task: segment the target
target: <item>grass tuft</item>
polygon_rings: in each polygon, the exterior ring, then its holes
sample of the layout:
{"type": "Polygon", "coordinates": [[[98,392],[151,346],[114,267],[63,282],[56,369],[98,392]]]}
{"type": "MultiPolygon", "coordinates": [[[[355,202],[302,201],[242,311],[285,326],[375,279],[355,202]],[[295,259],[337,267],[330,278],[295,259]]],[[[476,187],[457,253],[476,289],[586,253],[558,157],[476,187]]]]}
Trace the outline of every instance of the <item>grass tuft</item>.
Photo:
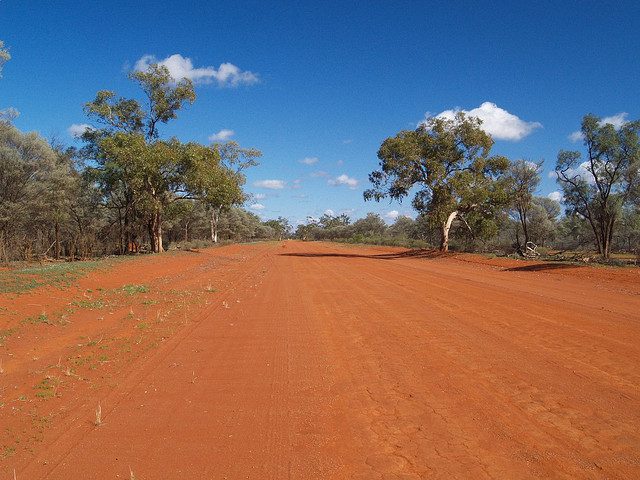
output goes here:
{"type": "Polygon", "coordinates": [[[147,293],[149,292],[149,288],[145,285],[128,284],[123,286],[121,290],[131,296],[141,293],[147,293]]]}

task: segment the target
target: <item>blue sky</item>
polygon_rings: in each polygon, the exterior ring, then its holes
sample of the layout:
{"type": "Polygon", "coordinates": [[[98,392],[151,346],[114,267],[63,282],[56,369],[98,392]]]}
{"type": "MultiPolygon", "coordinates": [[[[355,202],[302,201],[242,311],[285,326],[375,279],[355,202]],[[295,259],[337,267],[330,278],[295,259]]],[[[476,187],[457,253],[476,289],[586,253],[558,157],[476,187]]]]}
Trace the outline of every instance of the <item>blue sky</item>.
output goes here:
{"type": "Polygon", "coordinates": [[[81,107],[101,89],[114,90],[127,97],[138,93],[125,74],[150,55],[161,61],[169,58],[173,69],[196,80],[197,101],[162,131],[162,135],[207,143],[212,135],[225,130],[234,132],[229,138],[263,151],[261,165],[248,172],[247,190],[257,195],[250,207],[266,219],[285,215],[295,223],[328,210],[357,218],[372,210],[390,218],[396,213],[414,215],[409,203],[364,203],[361,192],[368,187],[367,174],[378,167],[376,152],[384,139],[423,120],[426,113],[437,114],[458,108],[484,115],[496,142],[493,153],[546,162],[540,194],[547,195],[558,188],[549,176],[559,150],[582,148],[569,138],[587,112],[616,120],[640,118],[640,5],[635,2],[411,2],[405,1],[337,2],[88,1],[0,0],[0,36],[14,56],[5,66],[0,85],[0,108],[15,107],[21,112],[16,127],[74,143],[68,127],[88,123],[81,107]]]}

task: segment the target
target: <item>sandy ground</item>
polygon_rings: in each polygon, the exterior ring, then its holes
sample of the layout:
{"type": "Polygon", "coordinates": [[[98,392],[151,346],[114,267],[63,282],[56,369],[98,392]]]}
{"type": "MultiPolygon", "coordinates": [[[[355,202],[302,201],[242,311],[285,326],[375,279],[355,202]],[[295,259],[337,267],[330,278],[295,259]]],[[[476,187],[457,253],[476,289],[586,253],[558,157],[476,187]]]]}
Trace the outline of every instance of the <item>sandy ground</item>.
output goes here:
{"type": "Polygon", "coordinates": [[[637,269],[580,268],[492,259],[468,255],[405,254],[398,249],[293,242],[223,247],[207,251],[136,259],[90,274],[70,289],[39,289],[23,295],[0,295],[0,413],[0,479],[43,479],[129,479],[134,472],[136,479],[526,479],[531,478],[640,479],[640,273],[637,269]],[[101,410],[101,425],[95,426],[98,405],[101,410]],[[145,285],[139,292],[124,285],[145,285]]]}

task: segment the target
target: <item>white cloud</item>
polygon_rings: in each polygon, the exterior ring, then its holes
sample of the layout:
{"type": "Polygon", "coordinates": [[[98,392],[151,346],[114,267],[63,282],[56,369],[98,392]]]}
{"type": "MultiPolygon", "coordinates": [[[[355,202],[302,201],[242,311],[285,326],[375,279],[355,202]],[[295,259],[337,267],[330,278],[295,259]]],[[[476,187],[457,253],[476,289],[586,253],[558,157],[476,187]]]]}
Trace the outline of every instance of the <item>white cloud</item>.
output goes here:
{"type": "Polygon", "coordinates": [[[351,139],[346,139],[341,142],[344,144],[349,144],[353,142],[353,140],[351,139]]]}
{"type": "Polygon", "coordinates": [[[299,161],[300,163],[308,165],[312,165],[318,162],[320,160],[316,157],[307,157],[299,161]]]}
{"type": "Polygon", "coordinates": [[[315,178],[328,177],[329,175],[327,172],[323,171],[315,171],[310,174],[311,177],[315,178]]]}
{"type": "MultiPolygon", "coordinates": [[[[543,127],[539,122],[527,122],[499,107],[495,104],[491,102],[484,102],[478,107],[468,111],[457,108],[443,111],[435,117],[452,120],[458,112],[463,112],[468,116],[480,118],[483,122],[481,128],[495,139],[502,140],[518,141],[532,133],[535,129],[543,127]]],[[[430,117],[429,112],[425,116],[430,117]]]]}
{"type": "Polygon", "coordinates": [[[73,137],[77,138],[81,136],[85,133],[86,130],[91,129],[91,126],[87,124],[72,124],[67,130],[68,134],[73,137]]]}
{"type": "Polygon", "coordinates": [[[583,140],[583,135],[581,131],[574,131],[568,136],[569,140],[573,143],[576,143],[583,140]]]}
{"type": "Polygon", "coordinates": [[[265,206],[259,203],[255,203],[249,206],[250,209],[258,211],[266,209],[265,208],[265,206]]]}
{"type": "Polygon", "coordinates": [[[327,209],[323,212],[325,216],[326,215],[333,217],[334,215],[335,217],[335,212],[331,209],[327,209]]]}
{"type": "Polygon", "coordinates": [[[220,87],[228,86],[235,87],[241,85],[249,85],[257,83],[259,80],[257,74],[249,71],[243,71],[238,67],[230,63],[222,63],[218,68],[210,67],[194,68],[192,60],[179,54],[174,54],[162,60],[158,60],[154,55],[145,55],[138,60],[135,64],[134,69],[140,71],[146,71],[152,63],[156,63],[166,67],[171,75],[176,80],[180,80],[183,78],[191,79],[194,83],[208,83],[217,82],[220,87]]]}
{"type": "Polygon", "coordinates": [[[355,189],[359,182],[355,179],[345,174],[343,174],[333,179],[329,179],[328,182],[329,185],[336,186],[346,185],[351,189],[355,189]]]}
{"type": "Polygon", "coordinates": [[[302,180],[300,179],[295,179],[292,183],[292,189],[298,189],[302,188],[302,180]]]}
{"type": "MultiPolygon", "coordinates": [[[[628,112],[621,112],[614,115],[607,117],[602,118],[598,125],[603,126],[607,124],[611,124],[616,130],[621,128],[627,122],[628,112]]],[[[571,142],[576,143],[583,140],[584,137],[581,131],[573,131],[568,137],[571,142]]]]}
{"type": "Polygon", "coordinates": [[[560,202],[563,200],[563,196],[561,192],[559,191],[553,191],[547,195],[548,198],[555,201],[560,202]]]}
{"type": "Polygon", "coordinates": [[[227,140],[232,137],[236,133],[232,130],[228,129],[223,129],[218,132],[209,136],[209,141],[214,142],[222,142],[227,140]]]}
{"type": "Polygon", "coordinates": [[[628,122],[627,118],[629,114],[626,112],[621,112],[614,115],[607,117],[602,118],[599,124],[602,126],[607,124],[611,124],[617,129],[621,128],[624,124],[628,122]]]}
{"type": "MultiPolygon", "coordinates": [[[[589,170],[590,163],[587,161],[581,163],[576,169],[570,168],[566,171],[566,177],[572,178],[578,176],[582,179],[591,184],[595,184],[595,180],[592,174],[589,170]]],[[[548,173],[549,178],[557,179],[557,175],[555,171],[552,171],[548,173]]]]}
{"type": "Polygon", "coordinates": [[[253,185],[256,187],[277,190],[285,188],[285,182],[282,180],[270,179],[262,180],[254,182],[253,185]]]}
{"type": "Polygon", "coordinates": [[[257,200],[261,200],[266,198],[267,196],[266,194],[258,193],[259,194],[254,194],[253,197],[257,200]]]}
{"type": "Polygon", "coordinates": [[[396,210],[392,210],[388,212],[384,215],[384,216],[389,219],[394,220],[398,218],[399,214],[400,213],[396,210]]]}

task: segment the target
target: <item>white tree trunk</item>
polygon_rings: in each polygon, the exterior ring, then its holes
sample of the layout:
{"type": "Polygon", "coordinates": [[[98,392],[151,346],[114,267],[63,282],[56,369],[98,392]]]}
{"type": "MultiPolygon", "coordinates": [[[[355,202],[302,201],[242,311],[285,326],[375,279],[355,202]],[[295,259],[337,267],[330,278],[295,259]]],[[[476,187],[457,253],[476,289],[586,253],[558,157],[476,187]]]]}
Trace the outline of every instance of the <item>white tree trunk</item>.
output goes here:
{"type": "Polygon", "coordinates": [[[458,211],[453,211],[448,217],[446,221],[442,226],[440,251],[444,252],[448,252],[448,248],[449,232],[453,221],[458,215],[458,211]]]}

